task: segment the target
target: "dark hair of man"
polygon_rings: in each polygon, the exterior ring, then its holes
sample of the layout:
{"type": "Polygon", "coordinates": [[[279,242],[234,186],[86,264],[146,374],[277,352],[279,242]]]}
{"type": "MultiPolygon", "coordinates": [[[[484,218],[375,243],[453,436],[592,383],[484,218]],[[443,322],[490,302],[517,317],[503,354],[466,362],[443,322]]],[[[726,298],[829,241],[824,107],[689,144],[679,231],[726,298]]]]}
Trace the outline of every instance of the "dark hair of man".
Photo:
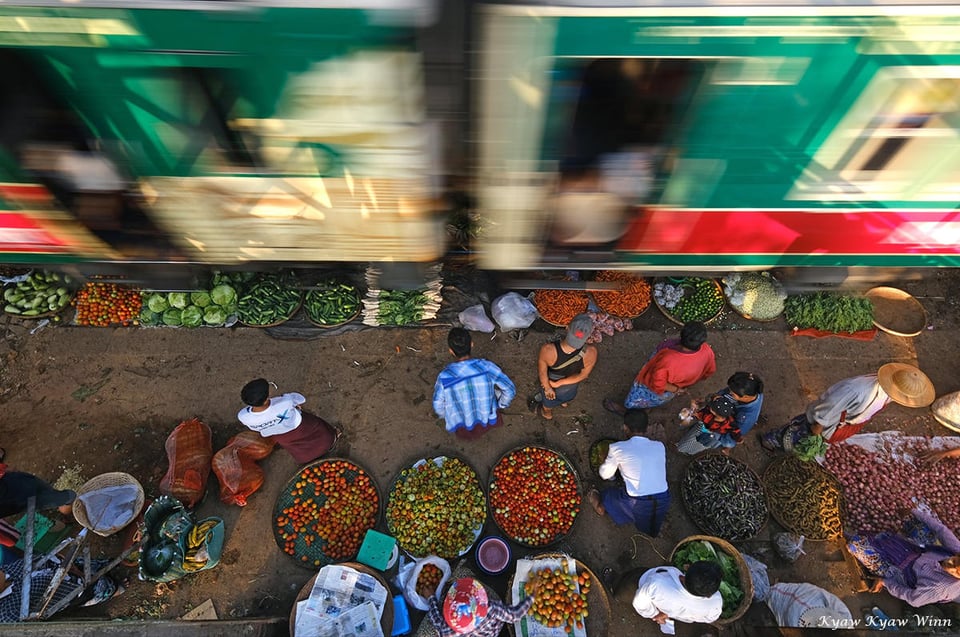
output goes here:
{"type": "Polygon", "coordinates": [[[448,345],[450,349],[457,358],[461,358],[470,354],[472,347],[472,339],[469,333],[466,329],[456,327],[451,329],[448,335],[448,345]]]}
{"type": "Polygon", "coordinates": [[[693,351],[698,351],[703,343],[707,341],[707,331],[706,327],[703,323],[695,321],[691,321],[684,324],[680,333],[680,343],[683,347],[693,351]]]}
{"type": "Polygon", "coordinates": [[[628,409],[623,416],[623,423],[631,434],[645,434],[648,426],[648,415],[645,409],[628,409]]]}
{"type": "Polygon", "coordinates": [[[763,392],[763,381],[758,377],[751,373],[739,371],[733,374],[727,381],[727,386],[730,391],[740,396],[757,396],[763,392]]]}
{"type": "Polygon", "coordinates": [[[241,397],[244,403],[251,406],[259,406],[266,402],[269,395],[269,382],[262,378],[259,378],[249,382],[242,388],[241,397]]]}
{"type": "Polygon", "coordinates": [[[684,581],[684,587],[692,594],[699,597],[708,598],[718,591],[723,576],[721,567],[715,562],[708,560],[702,560],[693,563],[688,568],[685,574],[684,581]]]}

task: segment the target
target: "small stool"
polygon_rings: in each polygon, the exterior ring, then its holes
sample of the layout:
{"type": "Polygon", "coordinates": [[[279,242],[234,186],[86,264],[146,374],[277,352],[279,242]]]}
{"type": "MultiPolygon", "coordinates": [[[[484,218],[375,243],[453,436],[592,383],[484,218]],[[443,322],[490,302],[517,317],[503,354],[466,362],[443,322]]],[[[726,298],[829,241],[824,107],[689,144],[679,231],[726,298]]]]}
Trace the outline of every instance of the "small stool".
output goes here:
{"type": "Polygon", "coordinates": [[[395,538],[369,528],[365,536],[356,559],[361,563],[381,571],[387,570],[390,566],[391,558],[397,547],[395,538]]]}

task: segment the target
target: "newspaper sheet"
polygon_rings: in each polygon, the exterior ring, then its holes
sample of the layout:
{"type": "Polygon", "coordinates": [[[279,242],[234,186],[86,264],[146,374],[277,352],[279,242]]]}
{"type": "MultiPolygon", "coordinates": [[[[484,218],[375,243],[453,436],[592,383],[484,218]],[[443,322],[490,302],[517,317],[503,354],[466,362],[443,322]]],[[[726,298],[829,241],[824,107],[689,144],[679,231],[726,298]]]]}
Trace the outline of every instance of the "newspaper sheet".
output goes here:
{"type": "MultiPolygon", "coordinates": [[[[513,580],[511,592],[513,603],[518,603],[526,597],[523,589],[531,570],[535,571],[546,568],[557,569],[566,568],[572,575],[576,575],[576,560],[567,556],[554,558],[542,558],[534,560],[518,559],[516,566],[516,574],[513,580]]],[[[568,631],[565,627],[549,628],[537,622],[528,614],[514,624],[518,637],[586,637],[585,628],[568,631]]],[[[577,589],[579,593],[579,583],[577,589]]]]}
{"type": "Polygon", "coordinates": [[[320,570],[307,600],[298,603],[295,630],[296,637],[325,637],[329,635],[336,637],[383,637],[380,621],[385,604],[388,600],[388,591],[372,576],[342,565],[329,565],[320,570]]]}

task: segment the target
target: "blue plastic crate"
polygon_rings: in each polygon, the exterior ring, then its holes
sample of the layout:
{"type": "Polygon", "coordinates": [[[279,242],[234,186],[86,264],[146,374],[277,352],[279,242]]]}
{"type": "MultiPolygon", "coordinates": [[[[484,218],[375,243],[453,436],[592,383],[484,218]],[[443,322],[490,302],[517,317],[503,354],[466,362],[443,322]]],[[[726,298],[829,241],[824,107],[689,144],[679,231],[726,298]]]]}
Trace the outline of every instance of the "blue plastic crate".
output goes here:
{"type": "Polygon", "coordinates": [[[383,571],[387,569],[389,564],[391,555],[396,545],[396,541],[393,537],[371,529],[367,531],[357,557],[357,561],[373,568],[383,571]]]}
{"type": "Polygon", "coordinates": [[[397,637],[409,634],[411,630],[411,621],[408,607],[402,595],[397,595],[393,597],[394,611],[394,616],[393,625],[391,633],[391,637],[397,637]]]}

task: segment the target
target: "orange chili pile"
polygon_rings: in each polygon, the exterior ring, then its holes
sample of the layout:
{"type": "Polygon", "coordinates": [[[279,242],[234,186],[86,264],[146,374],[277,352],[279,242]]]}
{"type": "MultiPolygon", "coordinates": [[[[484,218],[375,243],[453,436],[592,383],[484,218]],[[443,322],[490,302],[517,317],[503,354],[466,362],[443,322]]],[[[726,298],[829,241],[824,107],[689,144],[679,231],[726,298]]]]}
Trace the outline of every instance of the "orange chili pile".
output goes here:
{"type": "Polygon", "coordinates": [[[579,314],[586,311],[589,301],[588,295],[584,291],[576,290],[537,290],[534,295],[534,304],[544,320],[555,325],[564,326],[568,325],[573,318],[579,314]]]}
{"type": "Polygon", "coordinates": [[[138,323],[137,318],[141,309],[141,295],[139,290],[111,283],[87,283],[77,294],[72,303],[76,309],[76,321],[77,325],[90,326],[129,325],[138,323]]]}
{"type": "Polygon", "coordinates": [[[651,300],[651,287],[647,281],[630,273],[606,270],[598,273],[595,281],[604,282],[623,282],[624,286],[618,290],[593,291],[593,296],[599,308],[610,315],[620,317],[636,317],[649,307],[651,300]]]}

